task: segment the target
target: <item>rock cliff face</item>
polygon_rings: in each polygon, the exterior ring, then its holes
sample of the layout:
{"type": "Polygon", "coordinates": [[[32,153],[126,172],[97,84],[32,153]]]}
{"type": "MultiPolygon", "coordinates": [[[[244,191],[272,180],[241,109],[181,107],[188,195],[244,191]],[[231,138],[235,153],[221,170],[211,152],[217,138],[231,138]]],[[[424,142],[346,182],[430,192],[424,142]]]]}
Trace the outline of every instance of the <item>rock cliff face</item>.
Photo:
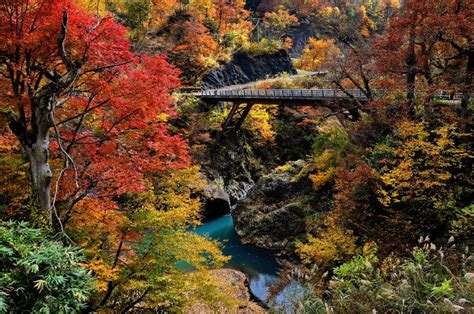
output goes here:
{"type": "Polygon", "coordinates": [[[294,67],[288,54],[285,50],[281,50],[273,54],[254,57],[244,53],[237,53],[230,62],[219,68],[213,70],[202,80],[202,87],[205,89],[210,89],[239,84],[242,84],[275,76],[286,72],[290,74],[296,74],[296,70],[294,67]]]}
{"type": "MultiPolygon", "coordinates": [[[[244,198],[255,183],[256,179],[265,170],[262,165],[262,161],[257,157],[246,137],[242,136],[223,136],[208,146],[208,150],[206,154],[208,159],[206,163],[201,163],[202,170],[210,182],[213,182],[212,186],[219,186],[221,196],[217,196],[217,193],[212,193],[215,197],[207,198],[208,200],[217,199],[223,200],[228,199],[228,204],[226,208],[230,209],[230,206],[234,206],[240,199],[244,198]]],[[[216,191],[216,188],[210,187],[207,189],[216,191]]]]}
{"type": "Polygon", "coordinates": [[[231,212],[233,218],[236,231],[244,242],[250,242],[260,247],[282,251],[292,251],[288,247],[296,237],[304,232],[306,206],[304,200],[305,192],[311,188],[311,184],[304,172],[306,164],[303,160],[298,160],[279,167],[267,175],[263,176],[252,189],[245,199],[240,200],[231,212]]]}
{"type": "Polygon", "coordinates": [[[292,38],[292,46],[290,50],[290,58],[298,58],[300,57],[310,38],[315,36],[314,29],[308,24],[303,22],[290,29],[287,34],[292,38]]]}
{"type": "Polygon", "coordinates": [[[207,177],[207,185],[202,195],[204,203],[204,207],[203,216],[204,219],[210,219],[221,216],[227,214],[230,210],[230,199],[228,193],[224,189],[222,185],[219,180],[210,181],[207,177]]]}

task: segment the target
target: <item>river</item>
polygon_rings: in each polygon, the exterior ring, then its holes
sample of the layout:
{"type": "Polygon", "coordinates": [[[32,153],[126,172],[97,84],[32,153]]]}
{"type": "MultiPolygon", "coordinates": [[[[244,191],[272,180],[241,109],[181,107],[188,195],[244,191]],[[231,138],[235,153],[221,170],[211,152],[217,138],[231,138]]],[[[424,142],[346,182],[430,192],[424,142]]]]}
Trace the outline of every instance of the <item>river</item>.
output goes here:
{"type": "MultiPolygon", "coordinates": [[[[242,244],[237,234],[234,229],[233,221],[231,215],[229,214],[205,222],[194,230],[198,234],[217,240],[223,244],[223,254],[233,257],[224,267],[236,269],[246,274],[248,279],[251,292],[255,298],[266,304],[268,295],[268,286],[275,283],[278,279],[278,264],[276,259],[272,252],[256,247],[252,245],[242,244]]],[[[276,301],[279,304],[287,303],[287,297],[288,291],[284,291],[277,296],[276,301]]]]}

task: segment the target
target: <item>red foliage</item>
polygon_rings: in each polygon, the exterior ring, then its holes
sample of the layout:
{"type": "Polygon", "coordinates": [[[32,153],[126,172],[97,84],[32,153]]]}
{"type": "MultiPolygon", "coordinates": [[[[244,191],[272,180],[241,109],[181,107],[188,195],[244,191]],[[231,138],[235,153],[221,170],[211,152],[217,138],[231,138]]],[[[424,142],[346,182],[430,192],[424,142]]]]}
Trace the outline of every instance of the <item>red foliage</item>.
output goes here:
{"type": "Polygon", "coordinates": [[[469,45],[470,37],[474,30],[473,22],[474,6],[471,0],[466,2],[445,0],[438,1],[422,0],[407,0],[396,16],[391,20],[390,25],[386,33],[376,41],[376,48],[379,70],[392,76],[391,86],[405,82],[401,78],[409,71],[408,58],[413,57],[413,69],[418,79],[423,78],[424,82],[417,82],[417,87],[430,96],[439,90],[456,87],[463,80],[458,78],[464,74],[460,69],[466,66],[468,56],[473,50],[469,45]]]}
{"type": "MultiPolygon", "coordinates": [[[[112,204],[117,197],[127,193],[142,191],[147,188],[146,175],[169,168],[181,168],[189,165],[187,145],[180,136],[170,134],[166,122],[167,117],[175,115],[174,103],[168,92],[179,85],[178,71],[166,62],[162,55],[153,57],[131,53],[125,27],[115,22],[110,16],[99,19],[82,10],[71,0],[60,1],[48,0],[18,1],[2,1],[0,8],[0,72],[0,97],[2,101],[0,106],[13,113],[12,117],[28,133],[34,134],[35,129],[33,112],[34,98],[45,84],[54,83],[55,77],[66,75],[71,67],[65,60],[69,59],[81,70],[71,85],[65,86],[57,93],[55,107],[51,109],[51,143],[50,148],[54,173],[53,192],[58,179],[59,194],[55,198],[60,203],[75,204],[85,197],[105,200],[95,204],[112,204]],[[64,10],[67,14],[67,32],[64,44],[67,58],[60,54],[60,35],[64,10]],[[61,164],[67,165],[61,173],[61,164]]],[[[23,141],[22,145],[26,146],[28,141],[23,141]]]]}

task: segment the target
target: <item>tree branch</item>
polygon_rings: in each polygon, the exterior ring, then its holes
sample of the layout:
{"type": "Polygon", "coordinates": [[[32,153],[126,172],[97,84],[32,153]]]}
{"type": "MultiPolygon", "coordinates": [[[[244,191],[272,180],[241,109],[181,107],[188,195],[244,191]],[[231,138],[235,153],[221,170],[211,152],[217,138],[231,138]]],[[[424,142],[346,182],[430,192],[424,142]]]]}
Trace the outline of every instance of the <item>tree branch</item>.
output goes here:
{"type": "Polygon", "coordinates": [[[81,118],[88,113],[108,103],[111,99],[109,98],[101,102],[94,106],[91,107],[90,108],[88,104],[85,109],[82,113],[79,114],[68,118],[61,121],[57,123],[58,126],[68,122],[74,120],[78,118],[81,118]]]}
{"type": "Polygon", "coordinates": [[[88,69],[84,71],[84,73],[99,72],[109,68],[112,68],[120,66],[125,65],[132,62],[134,60],[128,60],[126,61],[120,62],[104,66],[88,69]]]}
{"type": "Polygon", "coordinates": [[[141,301],[143,300],[143,299],[150,290],[151,290],[150,287],[147,287],[143,293],[142,295],[141,295],[135,300],[126,305],[120,312],[121,313],[125,313],[131,309],[137,304],[141,301]]]}
{"type": "Polygon", "coordinates": [[[67,29],[68,15],[66,10],[64,10],[63,15],[61,29],[61,33],[58,39],[58,51],[60,56],[62,60],[65,64],[68,70],[72,70],[73,64],[68,55],[65,48],[65,42],[67,35],[67,29]]]}

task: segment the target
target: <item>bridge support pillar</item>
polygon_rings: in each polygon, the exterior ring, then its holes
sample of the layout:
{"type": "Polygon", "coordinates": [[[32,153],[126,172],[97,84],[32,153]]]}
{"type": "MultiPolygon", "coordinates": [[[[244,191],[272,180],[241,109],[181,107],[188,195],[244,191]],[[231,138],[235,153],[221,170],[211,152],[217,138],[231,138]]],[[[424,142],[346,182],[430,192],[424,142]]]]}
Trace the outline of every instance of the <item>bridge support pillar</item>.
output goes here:
{"type": "Polygon", "coordinates": [[[245,119],[249,113],[253,105],[252,103],[248,103],[244,108],[242,111],[240,116],[236,122],[234,127],[237,131],[240,128],[243,123],[245,119]]]}
{"type": "Polygon", "coordinates": [[[253,103],[234,102],[230,111],[226,119],[222,125],[222,127],[223,131],[227,130],[229,127],[233,127],[237,131],[241,126],[249,113],[253,105],[253,103]]]}

